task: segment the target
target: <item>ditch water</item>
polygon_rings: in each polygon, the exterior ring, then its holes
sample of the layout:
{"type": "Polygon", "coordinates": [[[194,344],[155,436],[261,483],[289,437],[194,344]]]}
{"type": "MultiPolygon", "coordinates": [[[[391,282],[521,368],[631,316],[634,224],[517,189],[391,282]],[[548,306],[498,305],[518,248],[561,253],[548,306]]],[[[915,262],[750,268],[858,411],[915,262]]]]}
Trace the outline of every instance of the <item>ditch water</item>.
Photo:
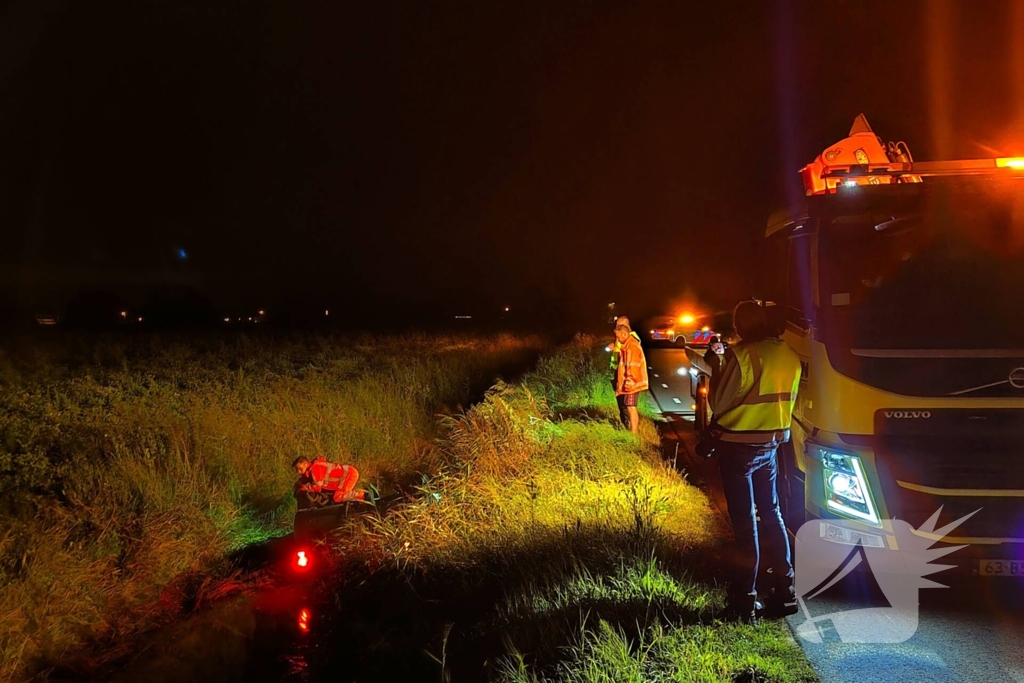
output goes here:
{"type": "MultiPolygon", "coordinates": [[[[483,558],[470,574],[455,570],[411,572],[386,566],[371,572],[335,567],[320,575],[316,564],[322,560],[313,546],[306,569],[297,568],[298,551],[311,546],[285,537],[266,547],[276,569],[277,580],[267,587],[216,605],[157,632],[141,642],[133,654],[89,679],[119,682],[174,683],[189,681],[332,681],[437,681],[445,671],[452,680],[481,680],[494,674],[498,659],[507,654],[501,627],[493,628],[494,608],[522,577],[509,577],[506,565],[483,558]]],[[[563,545],[536,549],[537,554],[564,553],[563,545]]],[[[350,523],[345,533],[362,533],[360,523],[350,523]]]]}
{"type": "MultiPolygon", "coordinates": [[[[346,575],[344,564],[325,570],[318,546],[324,537],[313,534],[299,541],[290,535],[248,551],[275,576],[267,586],[200,611],[144,638],[129,657],[111,665],[105,672],[89,678],[126,683],[140,681],[151,683],[195,681],[274,681],[365,680],[354,668],[362,653],[353,650],[339,625],[351,620],[345,612],[360,610],[361,622],[372,623],[373,610],[364,597],[358,606],[343,594],[346,575]]],[[[361,516],[342,505],[319,512],[313,526],[324,526],[336,521],[339,533],[362,534],[361,516]]]]}

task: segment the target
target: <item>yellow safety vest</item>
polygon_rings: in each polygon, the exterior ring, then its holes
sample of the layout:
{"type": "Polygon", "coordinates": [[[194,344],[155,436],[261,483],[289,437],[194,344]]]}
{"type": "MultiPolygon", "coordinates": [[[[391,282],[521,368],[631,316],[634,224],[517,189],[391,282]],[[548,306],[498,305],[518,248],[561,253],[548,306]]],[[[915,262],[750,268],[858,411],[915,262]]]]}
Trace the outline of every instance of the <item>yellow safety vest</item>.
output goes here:
{"type": "Polygon", "coordinates": [[[782,443],[788,441],[793,411],[800,381],[801,369],[799,358],[786,342],[776,338],[770,338],[731,347],[741,370],[741,386],[735,403],[714,418],[714,426],[722,441],[756,444],[782,443]]]}
{"type": "MultiPolygon", "coordinates": [[[[609,366],[609,370],[613,373],[616,373],[618,367],[621,353],[622,344],[616,340],[613,340],[609,366]]],[[[635,331],[631,331],[631,336],[635,338],[638,343],[642,341],[635,331]]]]}

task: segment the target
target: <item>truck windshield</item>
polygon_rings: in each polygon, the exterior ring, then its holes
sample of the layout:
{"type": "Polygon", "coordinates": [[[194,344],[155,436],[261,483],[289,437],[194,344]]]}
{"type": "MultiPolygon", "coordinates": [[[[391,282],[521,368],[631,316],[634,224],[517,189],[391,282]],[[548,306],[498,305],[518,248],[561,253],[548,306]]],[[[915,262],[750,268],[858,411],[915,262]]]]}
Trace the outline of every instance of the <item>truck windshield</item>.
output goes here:
{"type": "Polygon", "coordinates": [[[817,325],[819,335],[828,343],[849,348],[884,349],[1024,349],[1024,186],[990,183],[992,187],[968,192],[947,187],[931,188],[890,201],[846,202],[820,219],[817,250],[820,303],[817,325]]]}

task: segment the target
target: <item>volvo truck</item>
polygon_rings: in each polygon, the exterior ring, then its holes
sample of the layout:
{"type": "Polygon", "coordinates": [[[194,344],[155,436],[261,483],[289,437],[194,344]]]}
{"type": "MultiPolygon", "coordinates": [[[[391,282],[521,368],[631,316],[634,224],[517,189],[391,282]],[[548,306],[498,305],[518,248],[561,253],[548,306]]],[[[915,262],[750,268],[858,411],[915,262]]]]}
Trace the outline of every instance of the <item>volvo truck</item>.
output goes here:
{"type": "MultiPolygon", "coordinates": [[[[758,296],[775,316],[780,333],[801,358],[803,370],[790,441],[780,452],[779,490],[788,524],[794,533],[804,521],[821,520],[822,536],[838,542],[897,549],[889,519],[903,519],[917,530],[941,507],[939,526],[969,515],[944,541],[968,546],[944,559],[965,574],[1024,577],[1024,158],[1002,158],[917,163],[904,143],[882,143],[861,115],[847,138],[828,148],[801,170],[806,200],[770,217],[760,253],[764,269],[758,296]]],[[[707,425],[706,377],[694,382],[698,429],[707,425]]]]}

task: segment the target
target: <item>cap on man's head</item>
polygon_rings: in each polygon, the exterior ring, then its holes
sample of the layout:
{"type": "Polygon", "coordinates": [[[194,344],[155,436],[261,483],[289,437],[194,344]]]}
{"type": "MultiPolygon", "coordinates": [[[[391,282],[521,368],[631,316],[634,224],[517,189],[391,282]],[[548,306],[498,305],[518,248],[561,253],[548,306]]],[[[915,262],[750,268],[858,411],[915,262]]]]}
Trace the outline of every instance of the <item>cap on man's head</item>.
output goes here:
{"type": "Polygon", "coordinates": [[[753,300],[746,300],[737,304],[734,310],[734,326],[738,335],[746,341],[751,341],[757,337],[769,336],[770,332],[765,312],[760,303],[753,300]]]}
{"type": "Polygon", "coordinates": [[[625,326],[627,329],[627,331],[631,329],[630,321],[627,316],[619,316],[616,320],[616,328],[619,326],[625,326]]]}

